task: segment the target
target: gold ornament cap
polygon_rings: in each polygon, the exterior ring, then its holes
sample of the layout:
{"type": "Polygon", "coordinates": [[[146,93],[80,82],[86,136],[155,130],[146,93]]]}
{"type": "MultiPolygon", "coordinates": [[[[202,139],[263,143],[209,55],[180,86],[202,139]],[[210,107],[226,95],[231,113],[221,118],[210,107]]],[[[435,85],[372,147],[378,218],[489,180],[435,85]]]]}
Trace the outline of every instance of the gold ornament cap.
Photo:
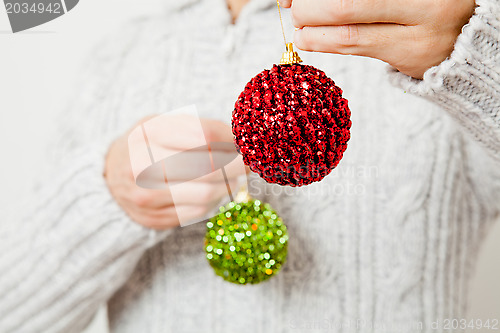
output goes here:
{"type": "Polygon", "coordinates": [[[288,65],[297,64],[302,62],[302,60],[299,56],[298,53],[293,50],[293,43],[287,43],[286,45],[287,51],[282,54],[282,57],[280,61],[280,65],[288,65]]]}
{"type": "Polygon", "coordinates": [[[252,200],[252,198],[249,193],[248,190],[246,182],[246,178],[245,180],[245,184],[244,182],[240,187],[239,191],[234,199],[234,202],[238,203],[243,202],[247,202],[251,200],[252,200]]]}

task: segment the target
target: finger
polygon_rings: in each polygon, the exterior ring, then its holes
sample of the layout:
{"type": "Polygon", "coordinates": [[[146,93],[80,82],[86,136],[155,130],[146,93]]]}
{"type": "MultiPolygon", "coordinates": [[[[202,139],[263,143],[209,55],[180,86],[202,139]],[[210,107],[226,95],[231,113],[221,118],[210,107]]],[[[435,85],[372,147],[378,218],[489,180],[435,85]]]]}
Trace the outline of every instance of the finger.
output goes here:
{"type": "Polygon", "coordinates": [[[173,205],[169,205],[169,206],[157,208],[142,207],[136,206],[132,208],[129,209],[130,213],[130,215],[147,217],[154,218],[172,218],[176,217],[175,206],[173,205]]]}
{"type": "Polygon", "coordinates": [[[212,183],[215,182],[222,182],[226,179],[231,180],[239,177],[246,174],[247,172],[246,168],[243,162],[242,156],[238,155],[236,158],[226,165],[221,167],[220,169],[216,169],[216,171],[206,175],[200,177],[195,179],[195,181],[212,183]]]}
{"type": "Polygon", "coordinates": [[[138,187],[121,191],[129,194],[122,199],[127,207],[135,208],[136,207],[143,212],[151,210],[163,209],[173,205],[194,205],[211,204],[219,200],[223,197],[229,194],[229,191],[236,192],[237,178],[233,178],[226,181],[208,183],[196,181],[178,183],[174,182],[165,184],[165,189],[161,190],[155,189],[145,189],[138,187]]]}
{"type": "MultiPolygon", "coordinates": [[[[228,177],[238,176],[243,171],[236,167],[240,164],[243,164],[241,156],[237,152],[231,142],[232,151],[211,150],[212,146],[208,149],[198,150],[185,152],[181,152],[164,160],[165,175],[168,181],[186,181],[196,179],[203,176],[211,174],[226,167],[229,171],[228,177]]],[[[222,181],[221,179],[214,179],[210,176],[202,180],[207,182],[222,181]]]]}
{"type": "Polygon", "coordinates": [[[284,8],[290,8],[290,7],[292,3],[292,1],[290,0],[279,0],[279,5],[284,8]]]}
{"type": "Polygon", "coordinates": [[[175,207],[171,206],[163,210],[158,214],[146,214],[134,210],[127,213],[133,220],[152,229],[163,230],[177,227],[180,225],[190,224],[202,221],[202,217],[208,213],[208,207],[202,206],[192,206],[186,205],[175,207]]]}
{"type": "Polygon", "coordinates": [[[184,183],[169,187],[172,194],[172,201],[175,206],[184,205],[203,205],[212,206],[218,202],[224,197],[230,195],[235,190],[237,183],[236,179],[230,180],[232,181],[217,183],[208,183],[192,182],[184,183]]]}
{"type": "Polygon", "coordinates": [[[294,40],[297,47],[301,50],[365,56],[379,59],[391,64],[408,54],[411,45],[412,33],[413,27],[394,24],[359,24],[355,25],[333,26],[311,27],[305,27],[295,32],[294,40]]]}
{"type": "MultiPolygon", "coordinates": [[[[233,142],[233,136],[229,126],[219,121],[204,119],[201,120],[195,117],[184,116],[175,121],[179,128],[168,132],[168,126],[165,122],[170,117],[160,116],[164,118],[159,119],[155,118],[151,124],[145,124],[143,130],[146,139],[135,141],[137,143],[130,146],[139,154],[130,154],[139,157],[133,168],[134,172],[142,167],[146,164],[137,162],[149,159],[150,163],[163,160],[170,165],[185,162],[189,163],[189,169],[195,172],[193,165],[205,166],[209,165],[210,155],[210,151],[225,151],[232,154],[236,158],[237,152],[233,142]],[[185,154],[185,152],[191,152],[196,154],[185,154]]],[[[201,174],[207,174],[209,171],[205,171],[201,174]]],[[[135,136],[142,134],[138,132],[135,136]]]]}
{"type": "Polygon", "coordinates": [[[210,183],[223,182],[227,179],[232,179],[248,173],[243,163],[241,155],[235,153],[217,152],[207,152],[202,154],[198,152],[181,152],[154,164],[148,166],[135,177],[135,184],[141,188],[150,189],[161,189],[165,188],[166,184],[188,182],[186,181],[205,182],[210,183]]]}
{"type": "Polygon", "coordinates": [[[168,199],[169,204],[156,207],[152,206],[142,206],[127,203],[128,211],[134,211],[138,215],[155,217],[159,217],[167,215],[178,207],[187,206],[202,206],[213,207],[220,202],[223,197],[227,195],[226,184],[219,184],[222,186],[215,186],[207,184],[207,189],[202,186],[197,186],[197,192],[193,192],[190,188],[191,186],[186,187],[180,186],[172,188],[173,196],[168,199]]]}
{"type": "Polygon", "coordinates": [[[131,165],[134,178],[139,186],[149,188],[162,188],[165,175],[170,180],[191,180],[211,173],[224,167],[238,157],[239,155],[233,142],[213,142],[209,145],[206,145],[185,151],[169,149],[155,144],[146,149],[140,144],[130,145],[129,149],[131,165]],[[153,152],[154,156],[152,159],[149,152],[153,152]],[[161,158],[159,161],[154,158],[161,158]]]}
{"type": "Polygon", "coordinates": [[[139,187],[133,184],[131,188],[127,190],[121,190],[127,194],[122,196],[122,200],[128,209],[138,209],[145,210],[166,208],[173,205],[173,201],[171,192],[169,187],[165,185],[165,189],[147,189],[139,187]]]}
{"type": "Polygon", "coordinates": [[[178,220],[176,211],[172,207],[167,209],[164,215],[158,216],[145,215],[135,210],[131,210],[127,211],[127,215],[134,221],[149,228],[159,230],[163,230],[178,227],[180,224],[178,220]]]}
{"type": "Polygon", "coordinates": [[[233,136],[231,128],[228,124],[222,122],[217,120],[203,118],[201,121],[202,126],[207,142],[233,142],[233,136]]]}
{"type": "Polygon", "coordinates": [[[360,23],[382,23],[415,24],[422,17],[426,15],[425,6],[425,1],[385,0],[298,0],[294,0],[291,6],[293,23],[296,27],[300,28],[306,26],[341,25],[360,23]]]}
{"type": "Polygon", "coordinates": [[[142,140],[146,140],[151,145],[156,144],[171,148],[172,149],[182,150],[191,149],[199,146],[206,145],[206,142],[201,123],[201,119],[193,115],[185,114],[170,114],[166,113],[147,120],[138,126],[143,137],[142,140]]]}
{"type": "MultiPolygon", "coordinates": [[[[200,118],[190,115],[177,115],[163,114],[147,121],[142,124],[144,134],[147,138],[150,145],[156,145],[165,147],[176,150],[187,150],[206,145],[210,142],[233,142],[233,138],[230,126],[218,120],[200,118]]],[[[156,156],[153,152],[156,159],[161,158],[156,156]]]]}

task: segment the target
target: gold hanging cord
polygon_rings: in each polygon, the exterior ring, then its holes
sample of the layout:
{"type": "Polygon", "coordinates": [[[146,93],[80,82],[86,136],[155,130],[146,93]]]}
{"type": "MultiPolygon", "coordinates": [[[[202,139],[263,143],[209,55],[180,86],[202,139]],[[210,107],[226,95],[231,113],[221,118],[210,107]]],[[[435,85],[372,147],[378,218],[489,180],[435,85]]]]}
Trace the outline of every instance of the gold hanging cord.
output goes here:
{"type": "Polygon", "coordinates": [[[277,0],[277,3],[279,15],[281,26],[282,31],[285,44],[286,50],[287,51],[282,54],[282,57],[280,61],[280,65],[289,65],[301,63],[302,61],[298,54],[298,53],[293,50],[293,43],[287,43],[283,26],[283,24],[280,7],[279,0],[277,0]]]}

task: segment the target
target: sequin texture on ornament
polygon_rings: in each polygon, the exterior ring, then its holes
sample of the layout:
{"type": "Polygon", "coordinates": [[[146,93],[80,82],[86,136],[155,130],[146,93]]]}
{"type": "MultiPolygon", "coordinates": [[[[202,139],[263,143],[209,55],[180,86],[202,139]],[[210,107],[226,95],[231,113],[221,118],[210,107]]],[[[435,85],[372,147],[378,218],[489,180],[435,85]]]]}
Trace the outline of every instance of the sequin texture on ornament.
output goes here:
{"type": "Polygon", "coordinates": [[[292,186],[302,186],[321,180],[335,168],[343,156],[350,138],[350,112],[347,101],[342,95],[342,90],[322,71],[312,66],[295,63],[290,65],[274,65],[272,69],[261,72],[248,83],[236,102],[232,117],[232,129],[236,144],[243,157],[244,163],[268,182],[292,186]]]}
{"type": "Polygon", "coordinates": [[[288,241],[288,235],[287,230],[281,219],[269,205],[258,200],[248,200],[250,201],[237,203],[231,202],[225,207],[221,207],[219,214],[210,219],[207,223],[207,233],[205,237],[205,245],[206,257],[217,275],[221,276],[224,280],[238,284],[255,284],[267,280],[278,272],[286,260],[288,241]]]}

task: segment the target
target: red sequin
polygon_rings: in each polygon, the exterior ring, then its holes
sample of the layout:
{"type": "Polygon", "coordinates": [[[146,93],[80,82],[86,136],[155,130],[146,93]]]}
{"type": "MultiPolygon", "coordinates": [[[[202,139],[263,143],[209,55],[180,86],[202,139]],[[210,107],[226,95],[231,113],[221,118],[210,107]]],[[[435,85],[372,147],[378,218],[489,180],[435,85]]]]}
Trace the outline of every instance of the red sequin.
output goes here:
{"type": "Polygon", "coordinates": [[[350,137],[350,112],[346,99],[342,98],[342,91],[323,71],[307,65],[293,64],[295,65],[274,65],[272,69],[261,72],[248,83],[236,102],[232,117],[232,129],[237,147],[243,156],[244,163],[268,182],[282,185],[303,186],[322,179],[336,167],[343,155],[350,137]]]}

